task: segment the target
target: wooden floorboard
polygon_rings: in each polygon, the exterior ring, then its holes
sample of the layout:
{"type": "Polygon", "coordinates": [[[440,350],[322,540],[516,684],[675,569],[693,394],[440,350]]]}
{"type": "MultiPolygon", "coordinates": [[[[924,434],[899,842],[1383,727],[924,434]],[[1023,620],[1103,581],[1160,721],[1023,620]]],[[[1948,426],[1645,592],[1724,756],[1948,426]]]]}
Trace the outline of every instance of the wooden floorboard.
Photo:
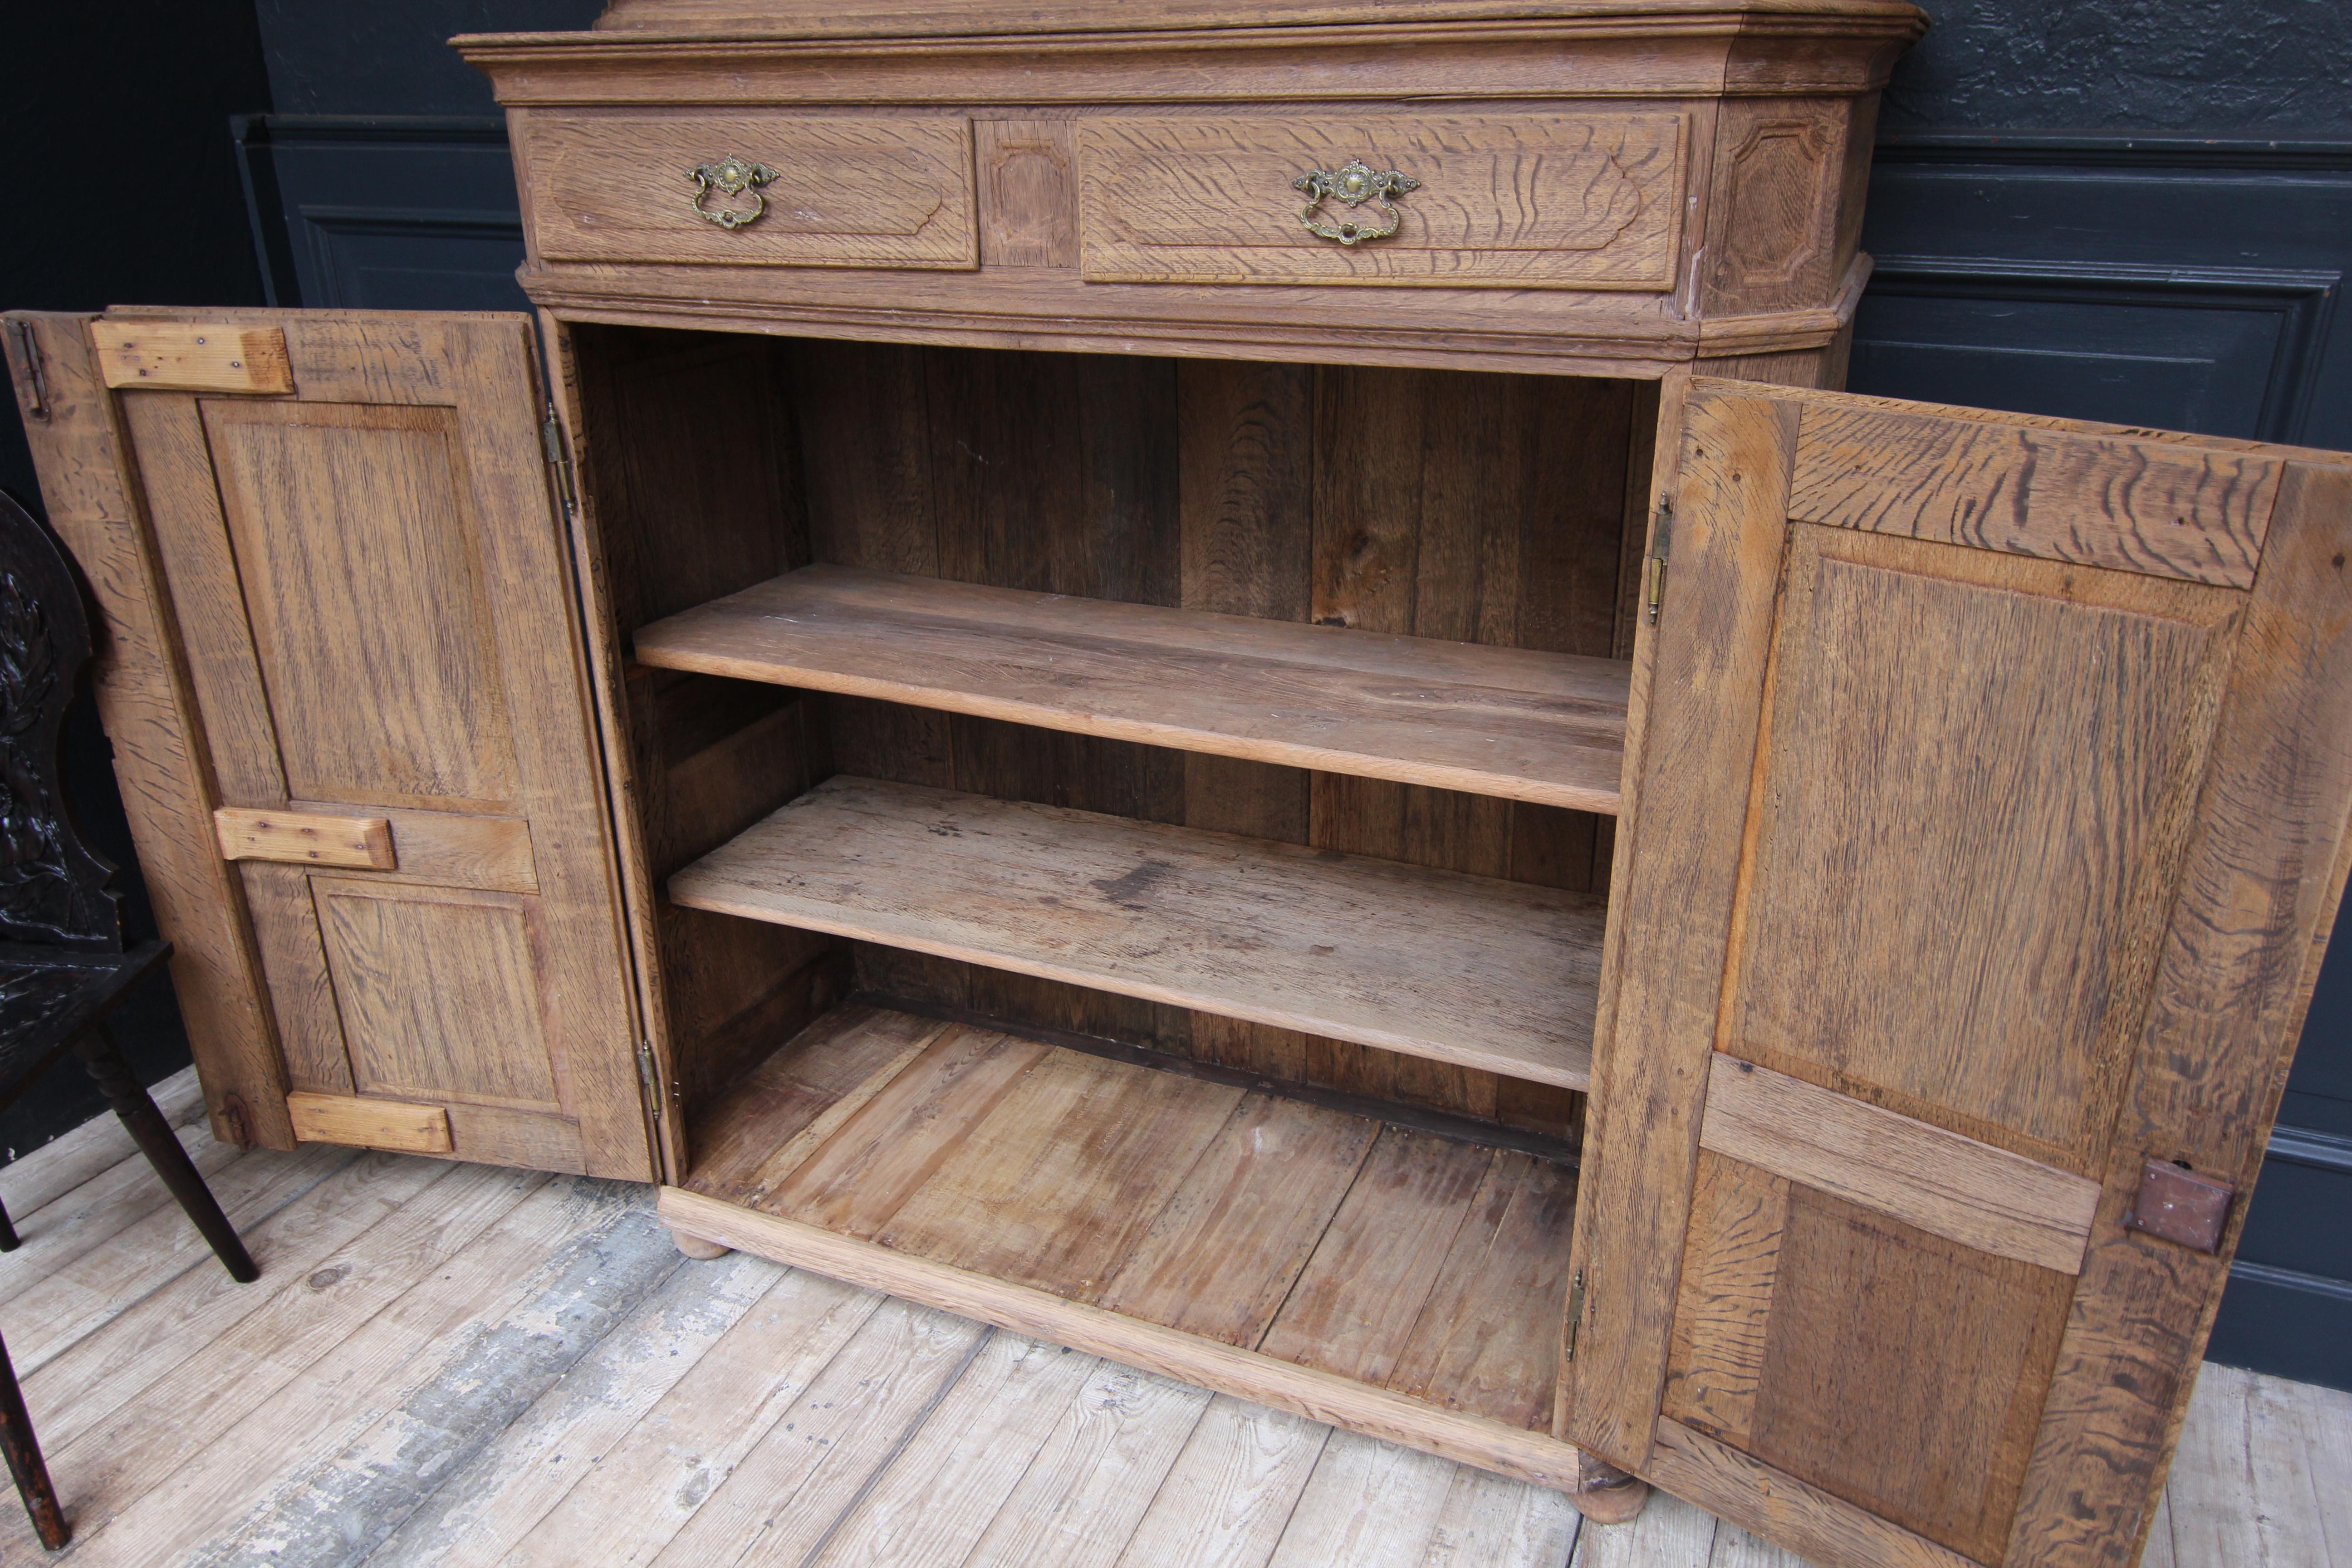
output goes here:
{"type": "MultiPolygon", "coordinates": [[[[651,1189],[383,1154],[215,1151],[190,1140],[252,1197],[244,1229],[265,1276],[244,1287],[165,1233],[172,1210],[109,1119],[0,1172],[0,1194],[24,1194],[27,1247],[0,1258],[0,1330],[13,1346],[51,1336],[26,1389],[78,1540],[45,1560],[15,1509],[0,1510],[0,1559],[140,1565],[780,1563],[791,1568],[981,1568],[982,1564],[1172,1568],[1801,1568],[1799,1560],[1672,1498],[1658,1497],[1633,1526],[1584,1528],[1560,1496],[744,1256],[683,1263],[654,1217],[651,1189]],[[24,1316],[68,1271],[88,1312],[50,1331],[24,1316]],[[150,1217],[83,1236],[152,1185],[150,1217]]],[[[2210,1366],[2200,1382],[2146,1561],[2150,1568],[2352,1568],[2352,1394],[2210,1366]]],[[[175,1121],[193,1127],[195,1100],[186,1081],[164,1089],[175,1121]]]]}

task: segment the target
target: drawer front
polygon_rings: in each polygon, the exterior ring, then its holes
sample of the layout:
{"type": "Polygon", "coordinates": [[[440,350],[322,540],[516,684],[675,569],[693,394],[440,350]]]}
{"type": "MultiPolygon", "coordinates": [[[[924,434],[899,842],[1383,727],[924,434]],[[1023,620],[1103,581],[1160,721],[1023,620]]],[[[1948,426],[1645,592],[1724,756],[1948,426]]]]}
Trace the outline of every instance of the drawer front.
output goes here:
{"type": "Polygon", "coordinates": [[[1688,139],[1679,112],[1610,114],[1404,115],[1091,119],[1079,125],[1081,271],[1091,280],[1537,287],[1664,291],[1673,288],[1688,139]],[[1317,170],[1330,177],[1321,201],[1296,183],[1317,170]]]}
{"type": "Polygon", "coordinates": [[[530,219],[540,256],[556,261],[968,268],[977,266],[971,130],[962,117],[854,118],[752,112],[644,111],[534,110],[518,118],[530,219]]]}

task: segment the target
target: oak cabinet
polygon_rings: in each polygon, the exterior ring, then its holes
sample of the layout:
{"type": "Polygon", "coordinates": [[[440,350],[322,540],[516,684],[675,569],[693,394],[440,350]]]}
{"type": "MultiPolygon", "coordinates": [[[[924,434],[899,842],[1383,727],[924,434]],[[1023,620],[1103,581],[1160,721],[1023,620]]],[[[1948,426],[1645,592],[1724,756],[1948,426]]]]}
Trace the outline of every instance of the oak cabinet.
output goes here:
{"type": "Polygon", "coordinates": [[[595,34],[464,40],[511,107],[541,318],[156,310],[10,318],[9,359],[50,507],[108,615],[100,696],[218,1131],[280,1148],[310,1137],[655,1182],[683,1236],[747,1248],[1585,1495],[1614,1465],[1827,1563],[2121,1564],[2139,1551],[2340,890],[2351,753],[2352,459],[1836,394],[1874,94],[1916,16],[1902,5],[1335,8],[1247,16],[1168,4],[1151,30],[1046,7],[990,33],[955,4],[801,16],[717,0],[621,0],[595,34]]]}

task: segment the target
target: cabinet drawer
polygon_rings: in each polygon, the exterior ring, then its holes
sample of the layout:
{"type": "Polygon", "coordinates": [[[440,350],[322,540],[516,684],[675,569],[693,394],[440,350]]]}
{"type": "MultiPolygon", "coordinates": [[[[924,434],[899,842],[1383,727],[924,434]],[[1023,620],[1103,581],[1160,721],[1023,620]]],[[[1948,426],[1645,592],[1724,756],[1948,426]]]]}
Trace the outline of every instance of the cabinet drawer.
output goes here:
{"type": "Polygon", "coordinates": [[[733,111],[653,113],[582,110],[536,111],[516,117],[531,225],[541,258],[566,261],[970,268],[977,265],[970,126],[961,116],[836,117],[733,111]],[[698,189],[697,169],[707,170],[705,188],[698,189]]]}
{"type": "Polygon", "coordinates": [[[1538,287],[1661,291],[1673,288],[1687,142],[1681,113],[1095,118],[1079,125],[1081,271],[1092,280],[1538,287]],[[1303,212],[1313,195],[1294,183],[1319,169],[1338,186],[1310,216],[1352,242],[1312,234],[1303,212]],[[1393,196],[1366,188],[1391,171],[1415,183],[1393,196]],[[1393,221],[1394,233],[1370,237],[1393,221]]]}

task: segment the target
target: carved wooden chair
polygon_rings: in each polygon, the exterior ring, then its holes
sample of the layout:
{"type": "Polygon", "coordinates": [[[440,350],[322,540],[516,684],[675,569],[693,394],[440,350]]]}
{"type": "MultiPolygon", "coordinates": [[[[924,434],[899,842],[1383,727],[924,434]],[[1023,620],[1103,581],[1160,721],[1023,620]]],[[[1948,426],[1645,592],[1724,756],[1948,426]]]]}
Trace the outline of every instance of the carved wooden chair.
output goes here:
{"type": "MultiPolygon", "coordinates": [[[[152,1165],[236,1280],[252,1281],[259,1271],[172,1130],[122,1058],[104,1021],[131,988],[169,957],[171,945],[157,940],[125,952],[110,864],[80,843],[58,789],[57,752],[60,725],[90,648],[89,624],[79,585],[56,545],[20,505],[0,492],[0,1110],[69,1051],[79,1058],[152,1165]]],[[[20,1493],[46,1547],[63,1547],[68,1533],[4,1345],[0,1342],[0,1442],[20,1493]]],[[[20,1245],[12,1223],[0,1206],[0,1252],[20,1245]]]]}

